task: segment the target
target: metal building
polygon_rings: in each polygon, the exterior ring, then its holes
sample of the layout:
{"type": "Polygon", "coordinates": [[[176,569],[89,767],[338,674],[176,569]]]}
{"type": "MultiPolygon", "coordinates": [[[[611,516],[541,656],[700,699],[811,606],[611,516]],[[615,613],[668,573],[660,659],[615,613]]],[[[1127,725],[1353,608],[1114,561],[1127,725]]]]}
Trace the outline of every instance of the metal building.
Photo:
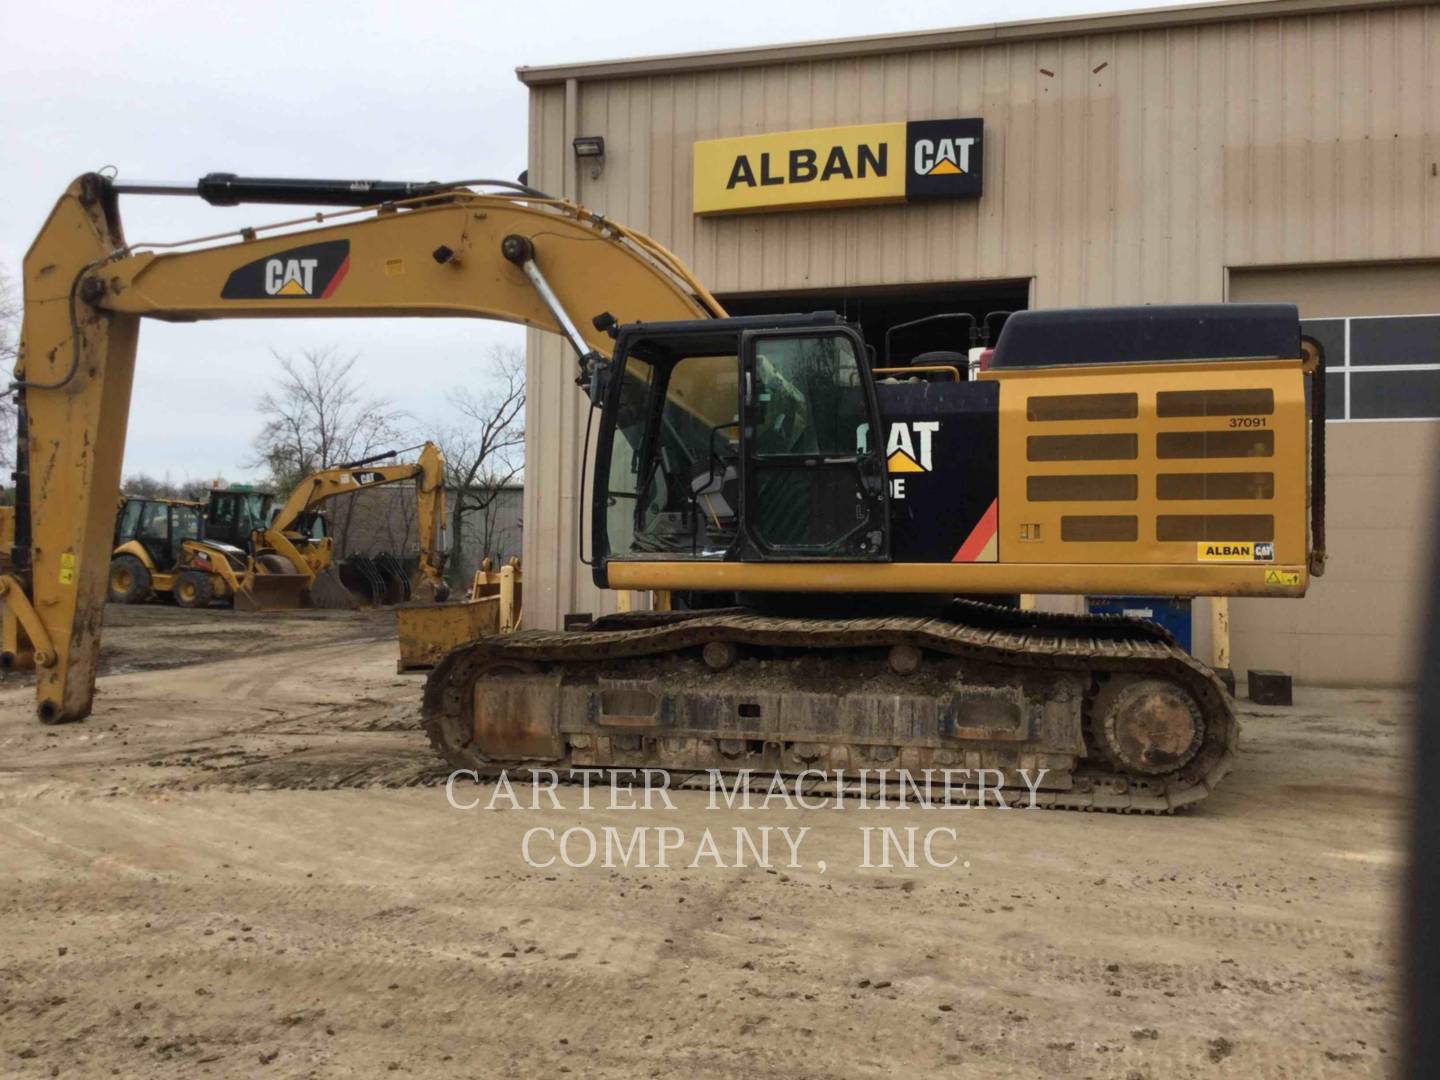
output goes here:
{"type": "MultiPolygon", "coordinates": [[[[1412,678],[1440,451],[1440,3],[1269,0],[566,66],[520,68],[529,92],[530,182],[652,234],[682,258],[733,313],[836,308],[879,327],[929,312],[1160,302],[1280,300],[1298,302],[1308,330],[1328,345],[1330,570],[1303,601],[1237,600],[1230,605],[1235,668],[1276,667],[1318,683],[1400,683],[1412,678]],[[785,188],[813,172],[803,138],[845,127],[860,141],[899,128],[898,155],[916,149],[915,131],[938,119],[981,122],[965,197],[912,199],[888,190],[827,207],[785,188]],[[719,181],[712,170],[717,147],[747,158],[719,181]]],[[[565,612],[604,608],[577,556],[577,502],[585,407],[559,340],[530,332],[524,554],[529,624],[558,627],[565,612]]],[[[1210,617],[1197,603],[1197,652],[1206,656],[1210,617]]]]}

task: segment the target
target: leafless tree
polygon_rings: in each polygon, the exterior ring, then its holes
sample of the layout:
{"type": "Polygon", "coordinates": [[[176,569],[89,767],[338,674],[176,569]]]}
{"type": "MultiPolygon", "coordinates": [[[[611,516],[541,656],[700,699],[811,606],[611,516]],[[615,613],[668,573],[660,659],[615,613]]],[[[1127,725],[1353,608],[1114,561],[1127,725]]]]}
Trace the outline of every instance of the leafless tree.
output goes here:
{"type": "Polygon", "coordinates": [[[347,534],[344,548],[340,549],[337,542],[337,556],[343,558],[354,554],[376,555],[382,552],[403,555],[415,550],[417,539],[417,495],[414,481],[396,483],[358,491],[335,502],[329,514],[332,523],[343,517],[347,534]]]}
{"type": "MultiPolygon", "coordinates": [[[[304,351],[297,357],[274,353],[281,369],[276,387],[261,398],[258,407],[266,422],[254,443],[256,458],[253,464],[266,468],[272,485],[282,498],[308,473],[396,449],[403,439],[403,414],[378,398],[368,397],[352,372],[358,357],[343,357],[334,347],[304,351]]],[[[339,505],[329,516],[338,551],[344,553],[352,507],[339,505]]]]}
{"type": "Polygon", "coordinates": [[[124,478],[120,489],[125,495],[145,498],[186,500],[200,502],[206,501],[212,487],[226,487],[227,483],[222,477],[212,480],[189,480],[179,483],[173,482],[168,475],[163,479],[158,479],[145,473],[136,473],[124,478]]]}
{"type": "MultiPolygon", "coordinates": [[[[8,386],[18,355],[22,303],[19,289],[6,270],[0,266],[0,375],[8,386]]],[[[0,467],[9,468],[15,461],[15,401],[11,394],[0,388],[0,467]]]]}
{"type": "Polygon", "coordinates": [[[448,401],[462,419],[439,435],[438,442],[445,456],[450,520],[450,551],[446,569],[453,588],[462,589],[472,568],[464,552],[467,522],[478,515],[482,523],[482,549],[477,555],[486,555],[484,538],[493,533],[492,510],[503,489],[519,477],[523,468],[525,387],[523,351],[512,347],[494,346],[489,356],[494,375],[483,389],[460,388],[452,392],[448,401]]]}

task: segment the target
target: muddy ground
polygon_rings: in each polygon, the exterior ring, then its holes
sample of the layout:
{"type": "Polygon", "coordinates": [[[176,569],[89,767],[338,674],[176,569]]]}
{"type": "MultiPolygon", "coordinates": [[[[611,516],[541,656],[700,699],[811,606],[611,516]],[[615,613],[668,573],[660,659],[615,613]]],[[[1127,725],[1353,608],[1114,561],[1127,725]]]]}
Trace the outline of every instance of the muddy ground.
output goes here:
{"type": "MultiPolygon", "coordinates": [[[[33,688],[17,679],[0,691],[0,1076],[699,1075],[882,1076],[914,1068],[953,1076],[1232,1077],[1384,1076],[1397,1055],[1397,901],[1407,800],[1403,756],[1414,707],[1401,693],[1299,690],[1293,709],[1243,705],[1243,762],[1201,809],[1171,818],[992,810],[709,809],[706,793],[682,792],[650,812],[580,807],[576,789],[561,790],[562,810],[483,809],[494,788],[456,787],[458,811],[447,802],[445,778],[415,722],[422,678],[397,675],[390,616],[330,612],[259,616],[111,607],[97,711],[87,723],[48,729],[33,721],[33,688]],[[577,826],[633,840],[638,825],[685,831],[666,868],[529,867],[520,852],[527,830],[577,826]],[[708,828],[726,864],[735,862],[733,827],[808,827],[797,866],[687,868],[708,828]],[[862,826],[954,828],[932,851],[949,868],[862,868],[862,826]]],[[[556,849],[540,834],[530,854],[543,863],[556,849]]],[[[776,833],[773,861],[790,861],[776,833]]],[[[572,862],[588,854],[575,833],[572,862]]]]}

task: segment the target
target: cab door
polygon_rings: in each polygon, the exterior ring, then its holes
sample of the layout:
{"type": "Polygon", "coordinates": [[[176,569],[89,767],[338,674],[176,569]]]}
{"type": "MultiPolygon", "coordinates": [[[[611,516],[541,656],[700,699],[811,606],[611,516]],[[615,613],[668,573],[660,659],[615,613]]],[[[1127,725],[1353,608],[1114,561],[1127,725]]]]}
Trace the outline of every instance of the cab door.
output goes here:
{"type": "Polygon", "coordinates": [[[812,559],[847,561],[884,561],[890,557],[889,518],[881,439],[866,436],[881,429],[872,377],[863,362],[864,342],[848,326],[822,329],[748,331],[741,335],[742,399],[742,497],[745,509],[740,558],[745,561],[786,561],[812,559]]]}

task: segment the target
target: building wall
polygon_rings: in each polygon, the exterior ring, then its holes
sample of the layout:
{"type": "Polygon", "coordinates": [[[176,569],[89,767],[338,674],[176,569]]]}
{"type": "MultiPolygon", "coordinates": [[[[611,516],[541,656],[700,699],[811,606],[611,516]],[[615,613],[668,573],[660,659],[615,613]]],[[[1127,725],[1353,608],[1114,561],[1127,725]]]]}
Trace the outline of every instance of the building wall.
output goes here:
{"type": "Polygon", "coordinates": [[[1398,685],[1416,682],[1425,622],[1440,448],[1440,423],[1336,424],[1328,425],[1327,484],[1329,489],[1328,562],[1325,576],[1313,580],[1306,597],[1299,600],[1232,599],[1230,603],[1234,665],[1242,680],[1247,668],[1288,671],[1297,681],[1327,685],[1398,685]]]}
{"type": "MultiPolygon", "coordinates": [[[[1307,329],[1333,328],[1327,348],[1331,393],[1326,405],[1332,419],[1327,425],[1328,570],[1300,601],[1231,600],[1232,643],[1236,669],[1279,669],[1307,682],[1337,685],[1408,684],[1418,679],[1419,649],[1423,641],[1440,468],[1440,420],[1346,420],[1346,381],[1353,399],[1363,380],[1386,379],[1402,373],[1374,371],[1352,343],[1349,356],[1342,320],[1352,317],[1397,317],[1440,314],[1440,264],[1440,260],[1363,266],[1285,267],[1233,271],[1230,277],[1230,299],[1244,301],[1287,299],[1298,303],[1307,329]]],[[[1428,349],[1408,358],[1432,368],[1440,361],[1439,327],[1428,349]]],[[[1433,403],[1424,402],[1420,410],[1435,416],[1433,403]]],[[[1440,322],[1423,320],[1426,329],[1440,322]]]]}
{"type": "MultiPolygon", "coordinates": [[[[978,44],[531,85],[530,179],[540,189],[574,198],[653,235],[685,260],[714,292],[751,292],[1031,277],[1034,306],[1223,300],[1228,268],[1440,257],[1440,180],[1430,174],[1440,155],[1440,5],[1426,4],[978,44]],[[971,201],[697,219],[690,213],[691,145],[697,139],[861,122],[978,115],[985,119],[985,196],[971,201]],[[579,133],[604,135],[608,154],[598,179],[580,171],[568,145],[579,133]]],[[[532,331],[528,347],[529,408],[526,509],[527,615],[534,625],[556,625],[565,611],[602,609],[576,550],[575,496],[583,411],[560,343],[532,331]]]]}

